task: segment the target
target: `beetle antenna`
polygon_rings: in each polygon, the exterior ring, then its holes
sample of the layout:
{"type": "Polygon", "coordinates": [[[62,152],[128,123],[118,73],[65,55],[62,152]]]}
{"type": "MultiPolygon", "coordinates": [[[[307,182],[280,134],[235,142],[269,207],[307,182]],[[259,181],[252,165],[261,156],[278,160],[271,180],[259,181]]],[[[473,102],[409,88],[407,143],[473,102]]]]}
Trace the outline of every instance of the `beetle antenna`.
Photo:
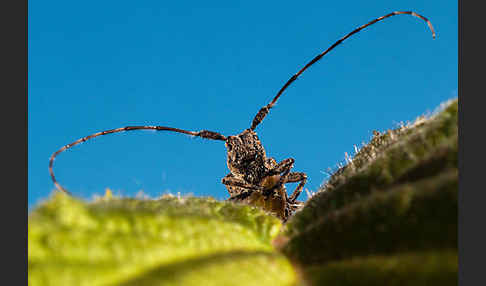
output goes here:
{"type": "Polygon", "coordinates": [[[142,130],[169,131],[180,133],[182,133],[207,139],[225,141],[226,137],[219,133],[207,130],[203,130],[198,132],[190,131],[185,130],[176,128],[160,126],[129,126],[98,132],[85,137],[79,139],[71,143],[64,146],[57,151],[51,155],[49,163],[49,171],[53,182],[57,189],[61,191],[70,195],[71,193],[61,186],[57,181],[54,175],[53,168],[53,162],[57,155],[66,150],[78,144],[99,136],[121,132],[127,131],[142,130]]]}
{"type": "Polygon", "coordinates": [[[251,125],[250,129],[253,130],[259,125],[268,113],[270,109],[274,106],[276,102],[285,89],[291,84],[309,67],[321,59],[325,55],[330,51],[340,44],[349,37],[365,28],[389,17],[402,14],[406,14],[414,16],[424,20],[427,24],[432,33],[433,38],[435,38],[435,32],[433,27],[430,21],[425,17],[412,11],[396,11],[375,19],[371,21],[364,25],[360,26],[337,41],[323,52],[317,56],[309,62],[299,71],[295,74],[288,80],[269,104],[261,108],[254,118],[251,125]]]}

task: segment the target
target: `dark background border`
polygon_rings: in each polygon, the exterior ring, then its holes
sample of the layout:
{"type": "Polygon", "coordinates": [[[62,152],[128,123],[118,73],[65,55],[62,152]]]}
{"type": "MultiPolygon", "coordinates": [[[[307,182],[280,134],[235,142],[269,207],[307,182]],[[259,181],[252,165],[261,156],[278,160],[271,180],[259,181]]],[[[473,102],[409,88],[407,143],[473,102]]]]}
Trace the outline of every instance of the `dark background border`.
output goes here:
{"type": "Polygon", "coordinates": [[[459,69],[458,87],[459,91],[459,210],[458,218],[459,285],[486,285],[485,256],[486,234],[485,236],[486,220],[485,210],[486,206],[486,189],[481,179],[485,177],[484,145],[485,141],[483,137],[486,121],[483,116],[486,105],[482,104],[484,100],[484,84],[486,80],[485,73],[486,64],[484,60],[486,49],[484,43],[484,11],[479,7],[474,7],[472,3],[481,3],[473,1],[458,1],[459,19],[459,45],[458,49],[459,69]]]}
{"type": "Polygon", "coordinates": [[[2,224],[2,251],[1,256],[5,262],[2,268],[2,274],[9,274],[2,277],[3,284],[10,285],[27,285],[27,226],[28,222],[27,185],[27,57],[27,0],[19,1],[3,1],[0,7],[0,23],[1,31],[0,36],[1,60],[0,64],[1,68],[0,82],[1,86],[0,104],[2,108],[0,126],[0,140],[2,144],[2,155],[1,162],[3,166],[2,177],[2,183],[8,183],[2,190],[2,195],[0,199],[2,224]]]}

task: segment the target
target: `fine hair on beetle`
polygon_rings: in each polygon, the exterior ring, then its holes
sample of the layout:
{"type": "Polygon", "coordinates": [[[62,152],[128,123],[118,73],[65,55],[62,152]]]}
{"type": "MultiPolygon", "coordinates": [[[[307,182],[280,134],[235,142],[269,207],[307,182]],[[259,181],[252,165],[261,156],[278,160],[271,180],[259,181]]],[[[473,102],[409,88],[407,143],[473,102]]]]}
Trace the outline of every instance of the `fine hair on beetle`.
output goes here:
{"type": "Polygon", "coordinates": [[[127,131],[146,130],[167,131],[186,134],[211,140],[224,141],[227,149],[227,165],[230,171],[222,180],[230,195],[229,201],[241,202],[260,207],[285,221],[302,206],[304,202],[296,201],[307,181],[307,175],[302,172],[291,172],[295,160],[291,158],[278,162],[273,158],[267,156],[255,130],[268,114],[284,91],[291,84],[308,68],[349,37],[367,27],[392,16],[404,14],[414,16],[426,22],[435,39],[435,31],[430,21],[425,17],[412,11],[395,11],[375,19],[355,29],[341,38],[321,53],[316,56],[288,80],[275,95],[271,102],[261,108],[254,117],[249,128],[237,135],[225,136],[217,132],[205,130],[199,131],[190,131],[177,128],[162,126],[129,126],[98,132],[79,139],[62,147],[51,155],[49,162],[49,172],[55,186],[60,191],[70,194],[70,192],[61,186],[55,178],[53,170],[53,162],[58,154],[78,144],[99,136],[127,131]],[[299,183],[290,196],[288,195],[285,187],[286,183],[299,183]]]}

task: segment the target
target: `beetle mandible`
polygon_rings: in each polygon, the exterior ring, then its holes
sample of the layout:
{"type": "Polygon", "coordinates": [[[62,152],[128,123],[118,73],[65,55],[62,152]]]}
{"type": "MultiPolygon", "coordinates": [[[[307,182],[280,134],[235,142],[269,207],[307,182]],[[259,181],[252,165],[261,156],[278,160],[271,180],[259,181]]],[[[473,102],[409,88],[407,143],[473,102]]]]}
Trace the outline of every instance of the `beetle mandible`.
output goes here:
{"type": "Polygon", "coordinates": [[[127,131],[144,130],[168,131],[186,134],[212,140],[224,141],[227,149],[227,163],[230,173],[223,178],[222,182],[227,188],[230,195],[229,201],[241,202],[260,207],[278,217],[285,222],[304,203],[296,201],[307,181],[307,174],[300,172],[291,172],[294,162],[293,158],[286,159],[278,163],[274,158],[267,157],[264,149],[255,131],[256,127],[261,123],[286,88],[293,82],[309,67],[318,61],[326,54],[340,44],[349,37],[367,27],[389,17],[402,14],[407,14],[420,18],[426,22],[432,33],[433,38],[435,38],[435,32],[431,23],[427,18],[412,11],[395,11],[375,19],[355,29],[340,39],[314,58],[288,80],[278,92],[271,102],[260,109],[253,119],[251,126],[236,136],[225,136],[217,132],[203,130],[198,132],[163,126],[128,126],[95,133],[77,140],[62,147],[50,156],[49,169],[51,177],[57,189],[66,193],[71,194],[57,182],[53,170],[53,163],[56,156],[60,153],[78,144],[98,136],[127,131]],[[285,183],[299,183],[290,196],[288,196],[285,183]]]}

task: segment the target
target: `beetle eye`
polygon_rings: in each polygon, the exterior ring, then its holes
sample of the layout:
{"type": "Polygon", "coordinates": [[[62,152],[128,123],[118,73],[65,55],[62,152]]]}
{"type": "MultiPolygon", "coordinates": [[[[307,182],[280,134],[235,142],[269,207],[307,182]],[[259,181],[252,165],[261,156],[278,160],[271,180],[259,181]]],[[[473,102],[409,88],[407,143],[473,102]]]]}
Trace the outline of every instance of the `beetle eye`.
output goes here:
{"type": "Polygon", "coordinates": [[[226,146],[229,152],[230,151],[232,150],[232,145],[228,143],[226,143],[226,146]]]}

